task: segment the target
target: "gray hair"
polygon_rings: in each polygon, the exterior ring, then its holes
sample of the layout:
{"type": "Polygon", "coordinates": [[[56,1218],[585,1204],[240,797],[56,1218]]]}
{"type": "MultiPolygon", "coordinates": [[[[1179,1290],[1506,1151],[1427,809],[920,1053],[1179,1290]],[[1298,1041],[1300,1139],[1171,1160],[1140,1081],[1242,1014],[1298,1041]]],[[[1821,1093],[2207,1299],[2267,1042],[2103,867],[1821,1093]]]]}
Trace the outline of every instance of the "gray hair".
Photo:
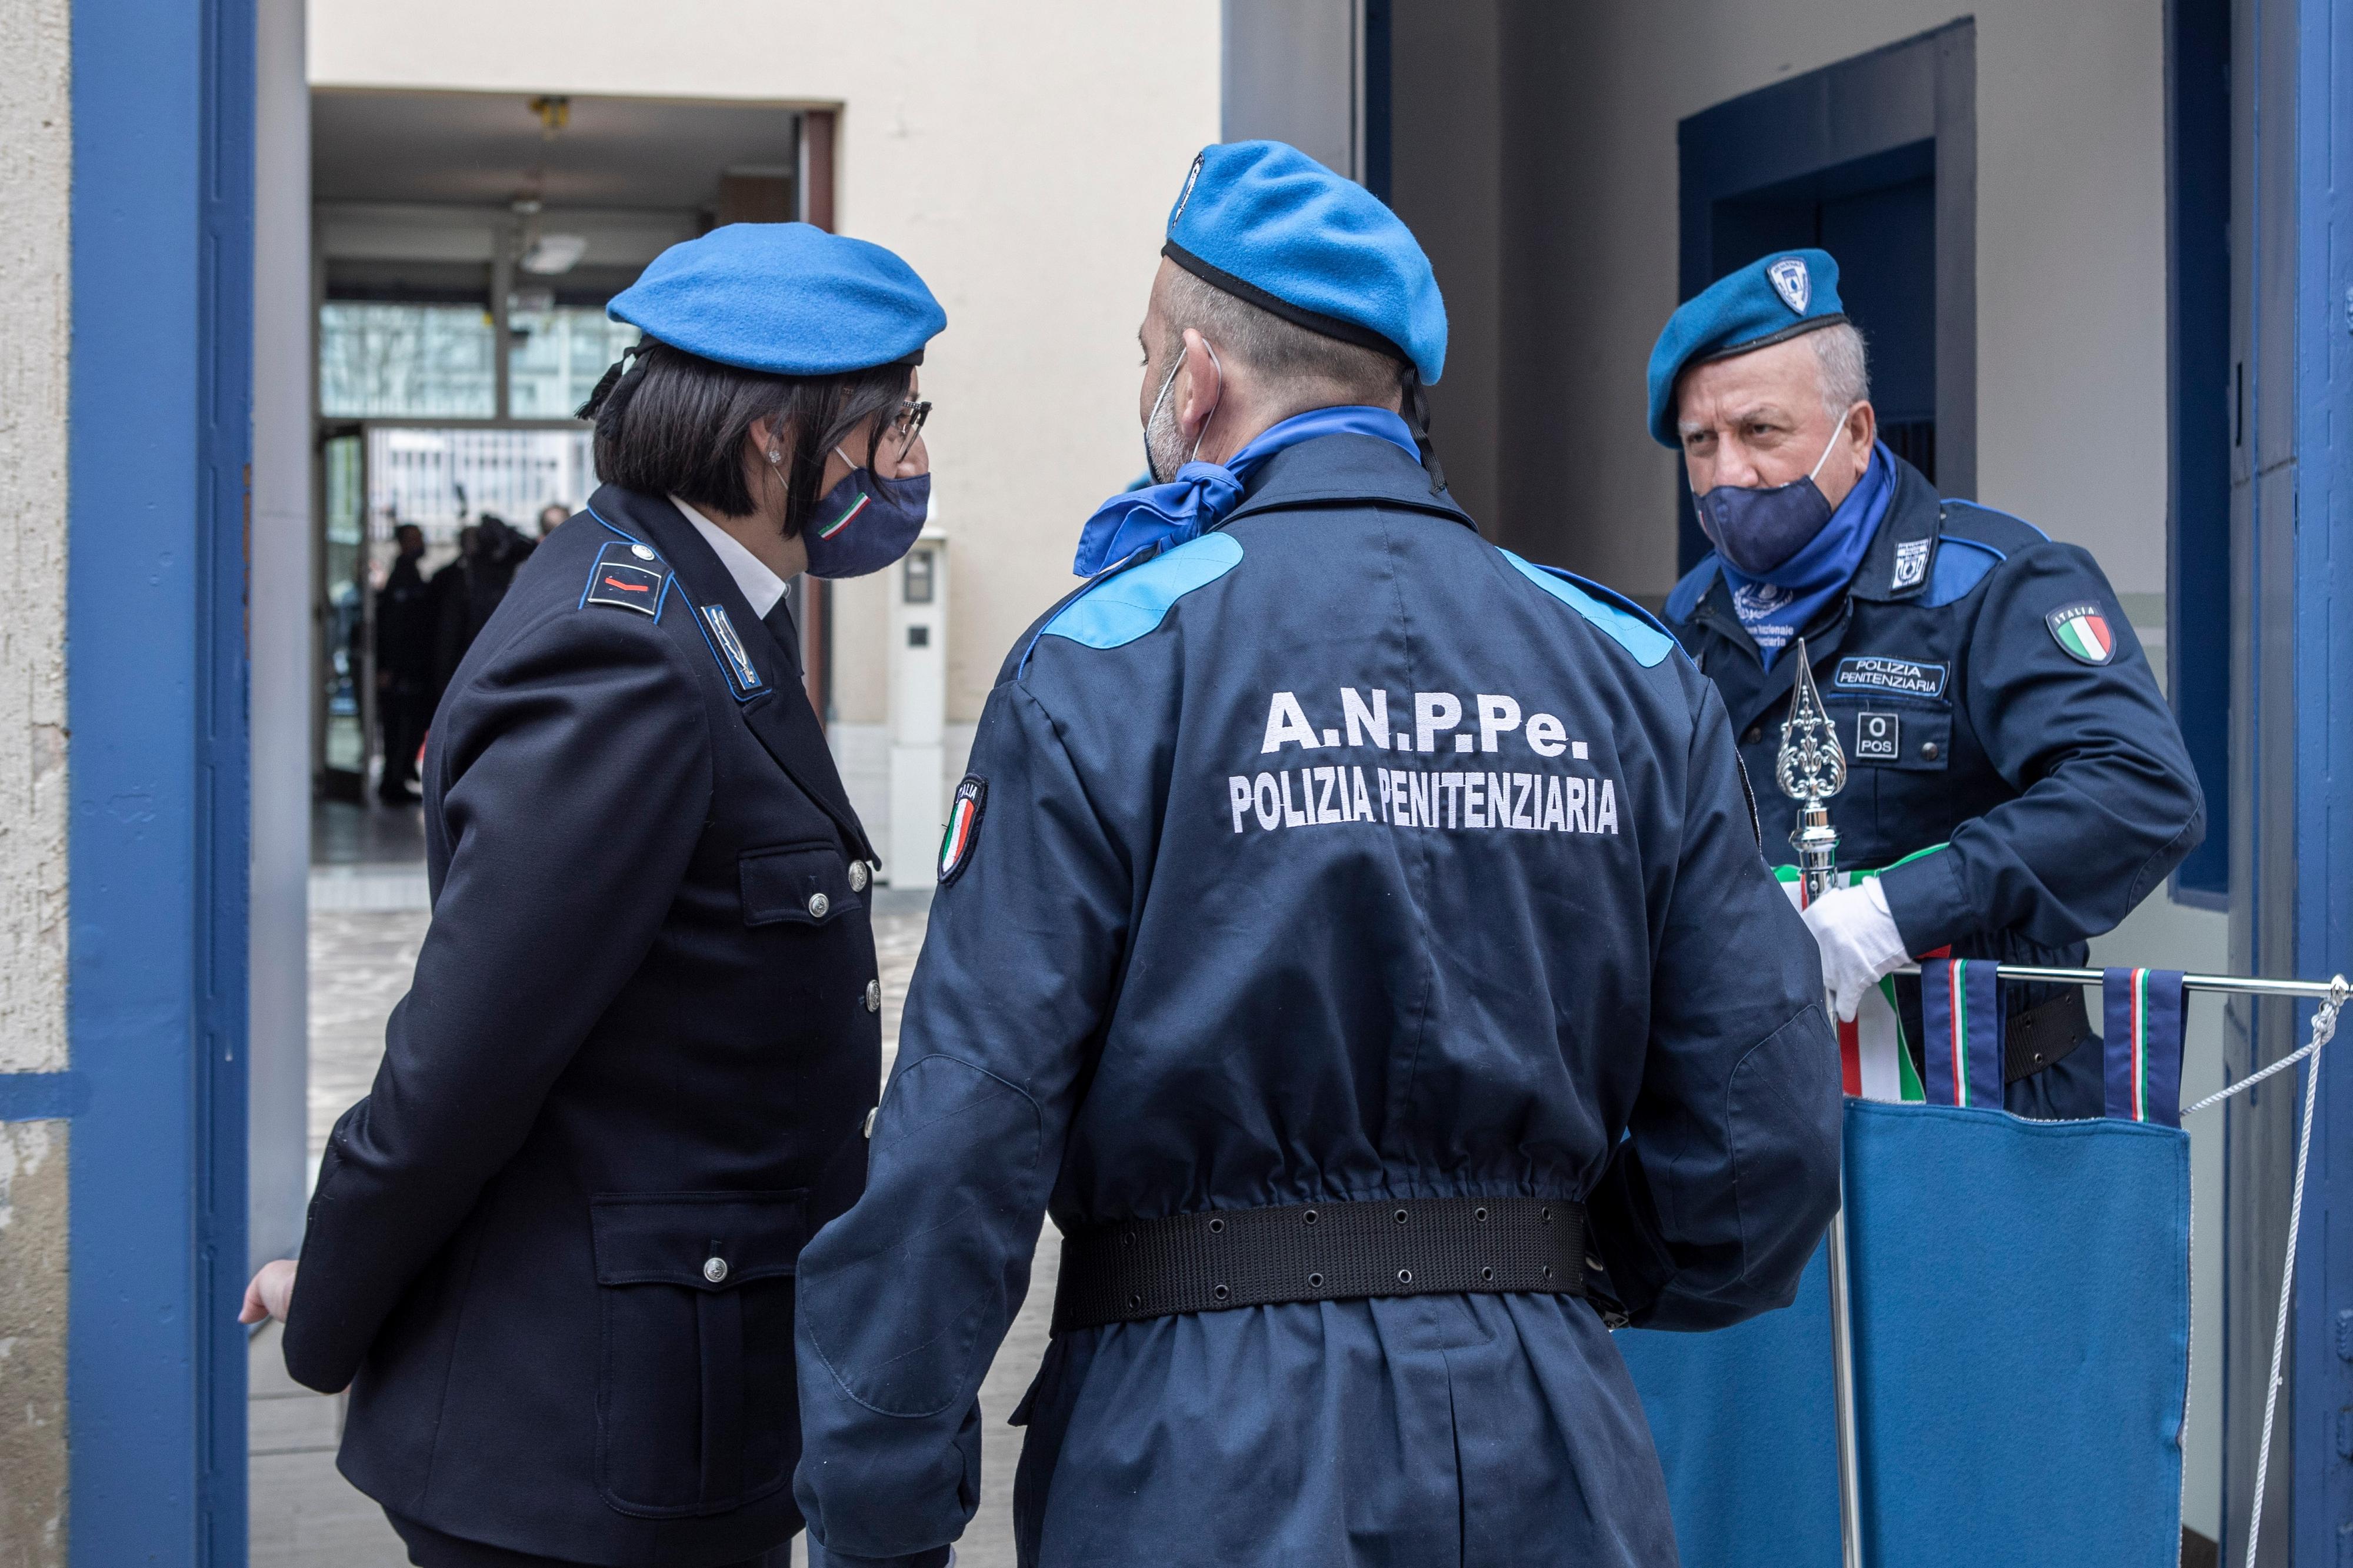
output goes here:
{"type": "Polygon", "coordinates": [[[1179,268],[1174,268],[1165,298],[1167,340],[1160,346],[1164,363],[1176,356],[1186,329],[1197,330],[1221,353],[1239,360],[1283,391],[1341,403],[1384,403],[1399,394],[1407,366],[1386,353],[1312,331],[1179,268]]]}
{"type": "Polygon", "coordinates": [[[1862,332],[1851,323],[1842,322],[1810,333],[1817,361],[1820,388],[1824,408],[1834,422],[1841,420],[1854,405],[1868,401],[1870,395],[1866,343],[1862,332]]]}

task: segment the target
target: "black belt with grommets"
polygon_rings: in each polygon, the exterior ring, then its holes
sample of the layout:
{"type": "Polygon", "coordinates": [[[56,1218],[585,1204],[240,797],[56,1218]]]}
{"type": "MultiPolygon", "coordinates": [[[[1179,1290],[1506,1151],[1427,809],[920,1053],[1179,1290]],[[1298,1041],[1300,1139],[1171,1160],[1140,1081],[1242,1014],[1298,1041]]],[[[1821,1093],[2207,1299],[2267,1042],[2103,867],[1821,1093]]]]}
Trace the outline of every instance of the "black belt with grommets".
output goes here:
{"type": "Polygon", "coordinates": [[[1585,1294],[1585,1210],[1575,1201],[1517,1196],[1336,1202],[1206,1211],[1162,1218],[1117,1221],[1071,1235],[1063,1244],[1051,1332],[1055,1335],[1119,1322],[1266,1304],[1455,1293],[1585,1294]]]}

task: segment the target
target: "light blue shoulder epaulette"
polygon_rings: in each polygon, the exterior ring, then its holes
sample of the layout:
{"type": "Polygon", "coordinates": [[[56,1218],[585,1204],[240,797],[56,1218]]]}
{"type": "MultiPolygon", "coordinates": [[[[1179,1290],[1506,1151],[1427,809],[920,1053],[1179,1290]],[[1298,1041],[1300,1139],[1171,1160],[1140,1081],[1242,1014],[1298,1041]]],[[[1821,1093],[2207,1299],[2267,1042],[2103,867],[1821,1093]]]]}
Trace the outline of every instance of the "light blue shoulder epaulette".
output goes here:
{"type": "Polygon", "coordinates": [[[1941,503],[1940,538],[1927,584],[1918,602],[1928,607],[1939,607],[1963,599],[2013,551],[2049,542],[2048,535],[2021,518],[1972,502],[1948,500],[1941,503]]]}
{"type": "Polygon", "coordinates": [[[1136,564],[1113,566],[1083,586],[1046,620],[1024,649],[1016,671],[1025,666],[1039,639],[1052,635],[1099,650],[1118,647],[1137,640],[1158,627],[1179,599],[1223,577],[1243,560],[1243,547],[1229,532],[1212,531],[1148,557],[1136,564]]]}
{"type": "Polygon", "coordinates": [[[1655,667],[1678,645],[1662,623],[1635,602],[1602,585],[1557,568],[1534,564],[1507,549],[1500,552],[1525,577],[1578,613],[1629,652],[1644,668],[1655,667]]]}

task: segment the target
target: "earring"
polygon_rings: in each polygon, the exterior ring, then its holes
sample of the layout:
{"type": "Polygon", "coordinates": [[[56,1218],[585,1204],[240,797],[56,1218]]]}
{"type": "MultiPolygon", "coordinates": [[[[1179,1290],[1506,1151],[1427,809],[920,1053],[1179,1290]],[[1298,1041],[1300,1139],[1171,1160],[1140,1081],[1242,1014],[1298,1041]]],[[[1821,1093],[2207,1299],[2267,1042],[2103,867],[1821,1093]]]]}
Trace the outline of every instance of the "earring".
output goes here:
{"type": "Polygon", "coordinates": [[[782,456],[781,447],[772,447],[768,449],[767,458],[773,467],[780,464],[782,456]]]}

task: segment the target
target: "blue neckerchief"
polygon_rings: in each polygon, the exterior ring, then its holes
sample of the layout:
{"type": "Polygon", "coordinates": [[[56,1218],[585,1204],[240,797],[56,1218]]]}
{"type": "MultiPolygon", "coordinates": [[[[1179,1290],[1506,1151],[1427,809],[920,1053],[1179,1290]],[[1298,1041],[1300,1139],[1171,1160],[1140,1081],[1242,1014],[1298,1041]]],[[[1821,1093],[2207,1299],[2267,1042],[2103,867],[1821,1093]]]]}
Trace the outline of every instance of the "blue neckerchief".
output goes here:
{"type": "Polygon", "coordinates": [[[1776,570],[1757,578],[1738,571],[1719,557],[1719,564],[1742,626],[1757,644],[1763,667],[1768,669],[1781,649],[1850,584],[1883,518],[1894,490],[1893,459],[1883,444],[1875,444],[1873,458],[1862,477],[1812,541],[1776,570]]]}
{"type": "Polygon", "coordinates": [[[1195,461],[1184,465],[1172,481],[1133,489],[1104,501],[1084,524],[1073,567],[1081,577],[1090,577],[1150,543],[1180,544],[1215,526],[1240,504],[1250,479],[1267,459],[1291,447],[1322,436],[1346,433],[1372,436],[1389,440],[1419,459],[1419,451],[1407,423],[1395,412],[1365,405],[1343,405],[1317,409],[1282,420],[1260,434],[1223,465],[1195,461]]]}

